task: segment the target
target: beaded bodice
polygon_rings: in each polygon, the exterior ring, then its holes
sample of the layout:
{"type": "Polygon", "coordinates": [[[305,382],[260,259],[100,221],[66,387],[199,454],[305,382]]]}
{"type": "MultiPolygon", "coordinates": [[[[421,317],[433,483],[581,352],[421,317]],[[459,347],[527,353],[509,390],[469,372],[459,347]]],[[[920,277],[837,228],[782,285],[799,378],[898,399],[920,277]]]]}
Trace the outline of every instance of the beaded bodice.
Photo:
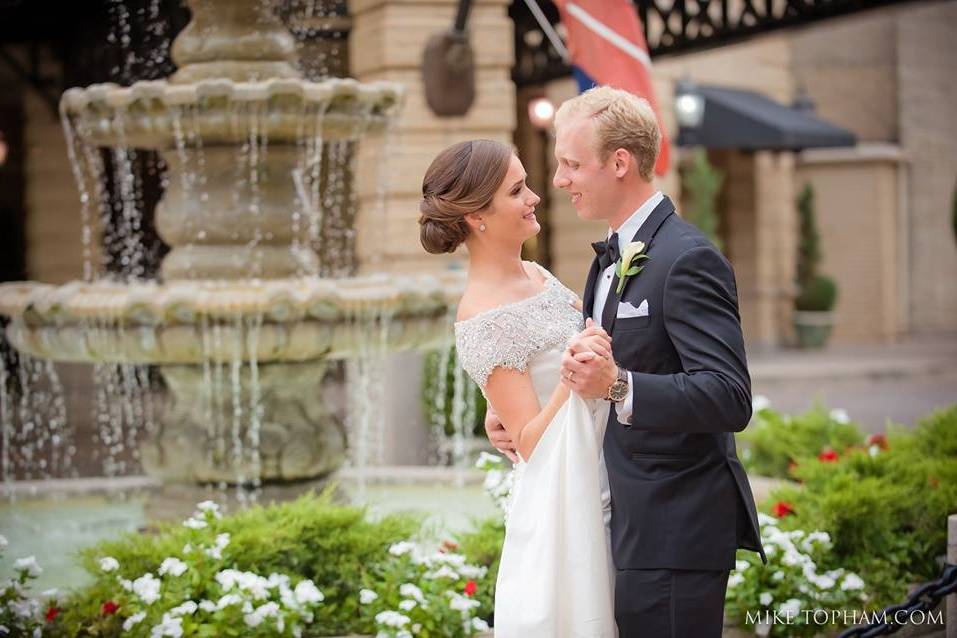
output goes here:
{"type": "MultiPolygon", "coordinates": [[[[546,270],[541,269],[546,278],[544,289],[535,295],[482,312],[455,324],[456,349],[460,364],[483,391],[489,376],[497,366],[525,372],[534,355],[554,350],[560,354],[571,337],[582,329],[582,313],[574,306],[577,296],[546,270]]],[[[557,382],[557,367],[553,362],[549,367],[555,367],[555,382],[557,382]]]]}

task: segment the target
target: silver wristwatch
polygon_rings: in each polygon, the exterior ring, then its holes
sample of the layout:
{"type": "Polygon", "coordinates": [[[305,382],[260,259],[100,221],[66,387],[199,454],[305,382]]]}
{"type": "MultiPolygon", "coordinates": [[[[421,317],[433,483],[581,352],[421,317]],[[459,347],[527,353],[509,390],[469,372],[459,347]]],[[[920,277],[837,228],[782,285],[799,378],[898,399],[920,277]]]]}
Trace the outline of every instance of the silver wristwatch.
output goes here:
{"type": "Polygon", "coordinates": [[[627,372],[619,367],[617,378],[609,387],[605,399],[612,402],[617,402],[622,400],[627,396],[629,387],[627,372]]]}

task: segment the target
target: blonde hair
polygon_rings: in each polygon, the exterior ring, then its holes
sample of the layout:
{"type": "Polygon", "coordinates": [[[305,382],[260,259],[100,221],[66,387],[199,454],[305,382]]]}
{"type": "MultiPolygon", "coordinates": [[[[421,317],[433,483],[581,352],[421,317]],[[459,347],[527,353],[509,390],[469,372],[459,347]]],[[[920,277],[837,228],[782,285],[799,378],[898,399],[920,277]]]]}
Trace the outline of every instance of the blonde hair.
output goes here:
{"type": "Polygon", "coordinates": [[[578,116],[592,119],[595,124],[595,139],[599,158],[603,163],[617,149],[622,148],[634,155],[641,176],[648,182],[652,181],[661,142],[661,134],[654,111],[648,101],[626,91],[606,86],[598,86],[562,103],[555,115],[555,125],[559,126],[570,117],[578,116]]]}

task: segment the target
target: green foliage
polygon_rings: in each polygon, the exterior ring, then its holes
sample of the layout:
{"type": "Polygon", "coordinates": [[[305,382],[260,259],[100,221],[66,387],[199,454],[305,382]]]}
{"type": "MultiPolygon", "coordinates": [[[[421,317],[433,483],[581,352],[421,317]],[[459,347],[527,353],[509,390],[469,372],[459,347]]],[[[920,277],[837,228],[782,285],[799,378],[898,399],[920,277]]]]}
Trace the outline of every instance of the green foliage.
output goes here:
{"type": "MultiPolygon", "coordinates": [[[[447,436],[453,435],[455,430],[453,414],[456,389],[456,371],[458,364],[454,346],[445,352],[434,351],[426,354],[424,364],[422,395],[422,405],[427,422],[437,429],[441,428],[447,436]],[[441,371],[445,372],[443,381],[441,371]]],[[[474,401],[474,409],[461,416],[466,420],[464,430],[477,436],[484,436],[484,420],[486,409],[486,401],[479,387],[463,372],[459,372],[460,393],[470,401],[474,401]]]]}
{"type": "Polygon", "coordinates": [[[802,311],[829,311],[833,309],[837,296],[837,286],[835,280],[817,273],[821,258],[820,238],[816,223],[814,209],[814,193],[811,185],[807,184],[799,195],[797,203],[799,218],[799,241],[797,259],[797,282],[799,289],[795,304],[796,309],[802,311]]]}
{"type": "Polygon", "coordinates": [[[832,310],[835,306],[837,295],[837,287],[835,282],[832,278],[821,275],[816,275],[801,287],[798,295],[795,300],[795,309],[799,311],[815,311],[824,312],[832,310]]]}
{"type": "MultiPolygon", "coordinates": [[[[358,586],[370,578],[370,570],[383,561],[389,546],[414,534],[419,529],[419,519],[406,515],[387,517],[377,522],[367,521],[363,509],[332,504],[330,491],[321,496],[307,495],[293,502],[265,507],[253,507],[218,521],[215,527],[196,530],[180,525],[164,525],[153,535],[131,534],[117,540],[105,542],[83,552],[84,567],[98,578],[95,582],[77,593],[64,609],[63,622],[71,636],[117,636],[101,627],[101,604],[118,596],[117,578],[133,580],[147,573],[155,574],[166,557],[184,557],[184,546],[213,545],[217,534],[230,533],[230,542],[226,553],[229,567],[262,575],[277,573],[313,580],[326,598],[316,613],[316,619],[305,635],[323,636],[348,634],[355,627],[359,617],[358,586]],[[117,559],[121,568],[114,574],[104,574],[99,567],[100,559],[107,556],[117,559]]],[[[213,564],[197,566],[193,571],[195,596],[212,596],[212,576],[219,567],[213,564]]]]}
{"type": "Polygon", "coordinates": [[[729,576],[725,605],[728,616],[737,619],[739,623],[751,629],[767,614],[777,613],[782,621],[769,624],[770,636],[815,636],[824,628],[819,619],[808,616],[816,609],[859,609],[861,603],[867,600],[866,583],[858,574],[847,570],[836,563],[830,535],[819,531],[806,532],[802,530],[783,531],[776,524],[775,520],[760,514],[762,544],[768,557],[768,565],[763,565],[758,555],[750,552],[742,559],[737,560],[735,568],[729,576]]]}
{"type": "Polygon", "coordinates": [[[788,416],[767,407],[756,409],[752,421],[746,429],[735,435],[742,449],[741,459],[747,471],[755,474],[779,478],[791,478],[789,468],[805,459],[814,459],[827,448],[842,451],[849,447],[862,445],[864,436],[856,424],[849,422],[842,411],[836,410],[829,412],[819,405],[800,415],[788,416]]]}
{"type": "Polygon", "coordinates": [[[367,624],[362,633],[374,634],[379,638],[396,638],[412,635],[428,638],[465,638],[479,631],[487,631],[489,627],[482,617],[491,615],[494,600],[492,588],[484,589],[478,584],[487,574],[487,568],[468,563],[454,542],[448,540],[436,544],[426,540],[402,542],[390,546],[388,559],[378,565],[373,578],[369,580],[359,595],[362,615],[367,624]]]}
{"type": "Polygon", "coordinates": [[[687,204],[686,213],[688,221],[693,224],[713,242],[721,250],[721,241],[718,235],[718,228],[719,218],[717,210],[717,199],[726,175],[709,163],[705,149],[700,148],[695,151],[691,161],[682,172],[682,185],[687,194],[687,204]]]}
{"type": "Polygon", "coordinates": [[[810,184],[806,184],[798,197],[797,204],[799,219],[799,240],[797,262],[797,282],[802,286],[816,275],[821,256],[819,243],[820,239],[816,224],[814,212],[814,193],[813,188],[810,184]]]}
{"type": "Polygon", "coordinates": [[[925,417],[912,431],[901,427],[892,428],[886,438],[886,451],[873,439],[868,448],[852,448],[840,452],[835,461],[801,460],[791,474],[803,484],[774,491],[765,507],[781,501],[788,502],[795,512],[779,520],[781,527],[787,529],[814,529],[826,531],[834,541],[833,551],[838,564],[865,576],[874,607],[879,608],[903,600],[909,583],[927,581],[939,576],[939,559],[946,551],[946,517],[957,510],[957,405],[925,417]]]}

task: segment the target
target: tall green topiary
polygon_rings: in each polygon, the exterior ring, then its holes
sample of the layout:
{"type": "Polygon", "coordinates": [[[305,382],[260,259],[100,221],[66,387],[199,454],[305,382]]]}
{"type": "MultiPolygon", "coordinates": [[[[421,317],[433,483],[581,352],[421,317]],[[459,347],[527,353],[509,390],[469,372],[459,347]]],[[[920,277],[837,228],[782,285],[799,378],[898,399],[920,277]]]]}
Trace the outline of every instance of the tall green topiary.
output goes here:
{"type": "Polygon", "coordinates": [[[795,308],[800,311],[831,311],[835,305],[837,294],[836,282],[832,278],[818,274],[818,267],[821,259],[820,238],[816,223],[814,211],[814,193],[811,185],[807,184],[798,196],[797,204],[799,219],[799,239],[797,259],[797,282],[799,290],[795,303],[795,308]]]}
{"type": "Polygon", "coordinates": [[[695,151],[690,164],[686,166],[682,176],[682,183],[688,195],[686,214],[688,220],[697,227],[720,249],[722,248],[718,232],[717,198],[726,175],[709,163],[705,149],[700,148],[695,151]]]}

